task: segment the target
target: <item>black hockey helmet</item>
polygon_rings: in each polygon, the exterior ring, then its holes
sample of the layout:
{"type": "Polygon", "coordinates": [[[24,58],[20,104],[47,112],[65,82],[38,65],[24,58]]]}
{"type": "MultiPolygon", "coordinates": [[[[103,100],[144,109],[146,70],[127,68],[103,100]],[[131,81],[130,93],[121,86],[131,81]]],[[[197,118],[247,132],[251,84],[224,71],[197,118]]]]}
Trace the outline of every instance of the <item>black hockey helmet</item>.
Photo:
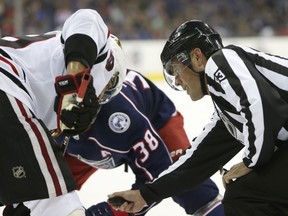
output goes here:
{"type": "MultiPolygon", "coordinates": [[[[190,51],[194,48],[200,48],[202,52],[203,52],[207,59],[215,52],[223,47],[221,36],[209,25],[199,20],[191,20],[185,22],[175,29],[170,36],[163,49],[161,55],[161,59],[164,70],[164,74],[165,78],[168,83],[172,88],[177,89],[175,85],[171,84],[171,80],[175,76],[174,72],[170,64],[172,58],[177,57],[178,60],[186,66],[191,66],[190,51]],[[171,75],[173,77],[168,77],[171,75]]],[[[199,74],[203,77],[204,75],[199,74]]]]}
{"type": "Polygon", "coordinates": [[[191,20],[185,22],[173,31],[165,45],[162,51],[161,55],[161,59],[163,66],[167,62],[173,57],[177,54],[185,51],[190,54],[191,49],[196,47],[200,48],[204,55],[208,58],[215,52],[223,47],[221,36],[209,25],[199,20],[191,20]]]}

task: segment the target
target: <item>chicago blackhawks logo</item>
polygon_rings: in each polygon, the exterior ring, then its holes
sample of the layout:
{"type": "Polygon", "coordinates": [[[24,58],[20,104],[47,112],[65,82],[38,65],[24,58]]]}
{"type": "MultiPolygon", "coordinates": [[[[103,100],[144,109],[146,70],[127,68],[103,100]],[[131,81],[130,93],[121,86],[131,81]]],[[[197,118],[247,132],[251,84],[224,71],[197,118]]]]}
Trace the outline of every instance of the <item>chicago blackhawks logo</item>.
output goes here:
{"type": "Polygon", "coordinates": [[[106,66],[105,67],[107,71],[111,71],[113,69],[114,65],[114,57],[112,53],[110,53],[110,55],[106,63],[106,66]]]}
{"type": "Polygon", "coordinates": [[[122,133],[126,131],[129,127],[131,122],[130,123],[130,119],[128,115],[124,113],[120,112],[115,112],[117,113],[113,113],[109,118],[108,123],[111,130],[117,133],[122,133]]]}

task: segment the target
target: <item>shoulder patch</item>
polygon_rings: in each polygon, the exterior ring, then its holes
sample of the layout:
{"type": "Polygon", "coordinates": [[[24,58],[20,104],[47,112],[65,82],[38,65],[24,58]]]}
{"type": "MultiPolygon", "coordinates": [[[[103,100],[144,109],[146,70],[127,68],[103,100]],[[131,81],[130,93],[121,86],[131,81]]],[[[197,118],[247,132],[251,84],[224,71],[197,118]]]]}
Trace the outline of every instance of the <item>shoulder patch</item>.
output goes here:
{"type": "Polygon", "coordinates": [[[217,80],[220,84],[225,78],[226,80],[226,76],[222,73],[222,71],[218,69],[214,74],[214,78],[216,82],[217,80]]]}
{"type": "Polygon", "coordinates": [[[114,112],[109,118],[108,122],[110,129],[116,133],[122,133],[126,131],[130,126],[131,121],[130,120],[129,116],[127,114],[120,112],[114,112]]]}

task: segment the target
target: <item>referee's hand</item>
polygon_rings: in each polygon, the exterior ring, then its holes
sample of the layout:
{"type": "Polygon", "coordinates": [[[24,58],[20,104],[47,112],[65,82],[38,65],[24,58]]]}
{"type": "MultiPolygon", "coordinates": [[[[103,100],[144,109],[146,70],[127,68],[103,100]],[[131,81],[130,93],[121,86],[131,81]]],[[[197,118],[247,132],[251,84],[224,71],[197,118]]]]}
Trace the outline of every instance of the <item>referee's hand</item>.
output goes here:
{"type": "Polygon", "coordinates": [[[222,182],[225,189],[226,189],[227,185],[236,179],[242,176],[246,175],[252,171],[253,171],[253,169],[246,167],[246,165],[242,162],[239,163],[234,165],[233,165],[230,170],[227,171],[222,177],[222,182]]]}

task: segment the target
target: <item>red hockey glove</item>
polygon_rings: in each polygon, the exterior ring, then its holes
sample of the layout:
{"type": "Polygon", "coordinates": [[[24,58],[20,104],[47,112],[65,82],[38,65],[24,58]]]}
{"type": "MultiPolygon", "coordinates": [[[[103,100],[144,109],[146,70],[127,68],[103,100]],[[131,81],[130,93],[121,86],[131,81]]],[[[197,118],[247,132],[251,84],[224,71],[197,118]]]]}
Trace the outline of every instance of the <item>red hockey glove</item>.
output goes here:
{"type": "Polygon", "coordinates": [[[58,76],[55,80],[55,87],[57,95],[55,99],[54,110],[57,114],[57,125],[59,132],[65,133],[69,135],[74,135],[82,133],[89,129],[91,125],[95,120],[100,109],[95,90],[93,86],[93,77],[89,74],[89,70],[87,69],[75,75],[76,76],[70,75],[58,76]]]}

